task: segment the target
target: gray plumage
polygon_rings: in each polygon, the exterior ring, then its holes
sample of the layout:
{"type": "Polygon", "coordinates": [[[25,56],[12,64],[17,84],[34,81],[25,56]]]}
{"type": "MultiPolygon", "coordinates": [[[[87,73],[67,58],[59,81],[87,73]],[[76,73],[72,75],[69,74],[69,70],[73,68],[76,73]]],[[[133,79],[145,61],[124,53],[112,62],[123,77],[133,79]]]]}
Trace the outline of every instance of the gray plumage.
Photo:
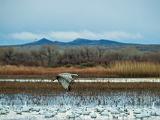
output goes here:
{"type": "Polygon", "coordinates": [[[79,76],[76,74],[66,73],[62,73],[58,75],[57,74],[56,78],[61,85],[62,85],[65,90],[70,90],[70,85],[74,80],[73,76],[79,76]]]}

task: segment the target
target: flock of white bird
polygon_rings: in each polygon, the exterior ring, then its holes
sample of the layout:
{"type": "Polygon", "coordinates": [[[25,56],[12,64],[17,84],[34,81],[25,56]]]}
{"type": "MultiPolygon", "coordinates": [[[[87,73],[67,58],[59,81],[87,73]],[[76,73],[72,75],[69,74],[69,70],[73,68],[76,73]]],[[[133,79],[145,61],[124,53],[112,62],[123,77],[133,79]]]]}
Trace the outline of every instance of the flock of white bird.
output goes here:
{"type": "Polygon", "coordinates": [[[76,120],[88,120],[92,119],[97,120],[113,120],[111,119],[118,120],[147,120],[152,119],[159,120],[160,118],[160,113],[159,109],[153,106],[151,107],[135,108],[137,107],[122,107],[100,106],[102,105],[96,106],[83,106],[79,107],[62,105],[64,106],[33,106],[26,106],[28,105],[20,106],[11,106],[1,105],[0,108],[0,120],[12,119],[31,120],[51,120],[49,119],[56,120],[58,119],[63,120],[69,119],[76,120]]]}
{"type": "Polygon", "coordinates": [[[148,92],[140,94],[135,92],[113,92],[105,93],[99,92],[95,95],[93,95],[89,92],[75,93],[77,92],[66,92],[62,93],[58,93],[52,94],[47,93],[46,95],[42,95],[36,94],[37,95],[23,94],[0,94],[0,120],[68,120],[91,120],[89,119],[98,120],[113,120],[111,119],[118,120],[160,120],[160,111],[159,102],[160,104],[159,98],[156,94],[151,96],[148,92]]]}

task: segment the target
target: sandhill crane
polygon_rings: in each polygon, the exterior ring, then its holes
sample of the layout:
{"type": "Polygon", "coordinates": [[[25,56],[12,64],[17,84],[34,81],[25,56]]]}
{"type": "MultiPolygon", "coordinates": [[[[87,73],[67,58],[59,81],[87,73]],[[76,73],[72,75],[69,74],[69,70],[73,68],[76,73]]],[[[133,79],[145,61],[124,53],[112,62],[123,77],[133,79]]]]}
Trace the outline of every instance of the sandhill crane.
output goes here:
{"type": "Polygon", "coordinates": [[[70,89],[70,85],[74,80],[73,76],[79,76],[76,74],[66,73],[62,73],[58,75],[57,74],[56,78],[61,85],[62,85],[65,90],[69,91],[70,89]]]}

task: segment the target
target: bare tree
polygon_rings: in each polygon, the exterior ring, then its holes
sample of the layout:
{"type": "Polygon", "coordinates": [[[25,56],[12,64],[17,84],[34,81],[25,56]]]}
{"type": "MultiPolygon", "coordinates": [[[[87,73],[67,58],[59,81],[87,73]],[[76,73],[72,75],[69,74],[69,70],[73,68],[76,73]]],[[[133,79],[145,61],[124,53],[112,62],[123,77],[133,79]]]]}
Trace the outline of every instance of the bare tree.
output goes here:
{"type": "Polygon", "coordinates": [[[14,60],[15,53],[13,48],[7,48],[4,50],[3,57],[4,58],[2,58],[5,63],[8,64],[12,64],[14,60]]]}

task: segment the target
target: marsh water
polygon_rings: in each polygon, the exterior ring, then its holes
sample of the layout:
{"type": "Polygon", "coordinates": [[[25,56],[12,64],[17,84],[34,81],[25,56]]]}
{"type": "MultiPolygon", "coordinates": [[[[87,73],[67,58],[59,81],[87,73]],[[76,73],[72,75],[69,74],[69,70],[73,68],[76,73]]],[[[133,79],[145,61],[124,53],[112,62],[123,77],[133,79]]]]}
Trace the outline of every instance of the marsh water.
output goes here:
{"type": "Polygon", "coordinates": [[[140,89],[140,90],[136,89],[132,90],[94,90],[96,89],[84,90],[82,89],[77,91],[72,90],[68,92],[63,90],[61,91],[53,91],[55,90],[47,91],[43,90],[41,91],[37,90],[30,92],[25,91],[21,92],[11,93],[0,93],[0,120],[8,120],[12,119],[17,120],[38,120],[49,119],[47,120],[54,119],[60,119],[64,120],[69,119],[82,119],[80,120],[87,119],[85,120],[92,119],[102,120],[105,119],[110,120],[114,119],[123,120],[134,119],[132,120],[141,119],[145,120],[152,119],[160,119],[160,90],[143,89],[145,90],[140,89]]]}
{"type": "Polygon", "coordinates": [[[15,106],[27,105],[48,106],[52,106],[56,105],[61,106],[66,105],[79,107],[80,106],[93,106],[97,105],[118,106],[122,106],[141,107],[152,107],[154,104],[155,108],[160,106],[160,91],[142,90],[129,90],[125,91],[121,90],[122,91],[114,90],[101,91],[95,90],[89,91],[85,91],[81,90],[83,91],[79,91],[73,92],[75,91],[65,92],[67,91],[59,92],[51,92],[39,91],[31,93],[27,93],[5,94],[0,93],[0,105],[15,106]]]}

